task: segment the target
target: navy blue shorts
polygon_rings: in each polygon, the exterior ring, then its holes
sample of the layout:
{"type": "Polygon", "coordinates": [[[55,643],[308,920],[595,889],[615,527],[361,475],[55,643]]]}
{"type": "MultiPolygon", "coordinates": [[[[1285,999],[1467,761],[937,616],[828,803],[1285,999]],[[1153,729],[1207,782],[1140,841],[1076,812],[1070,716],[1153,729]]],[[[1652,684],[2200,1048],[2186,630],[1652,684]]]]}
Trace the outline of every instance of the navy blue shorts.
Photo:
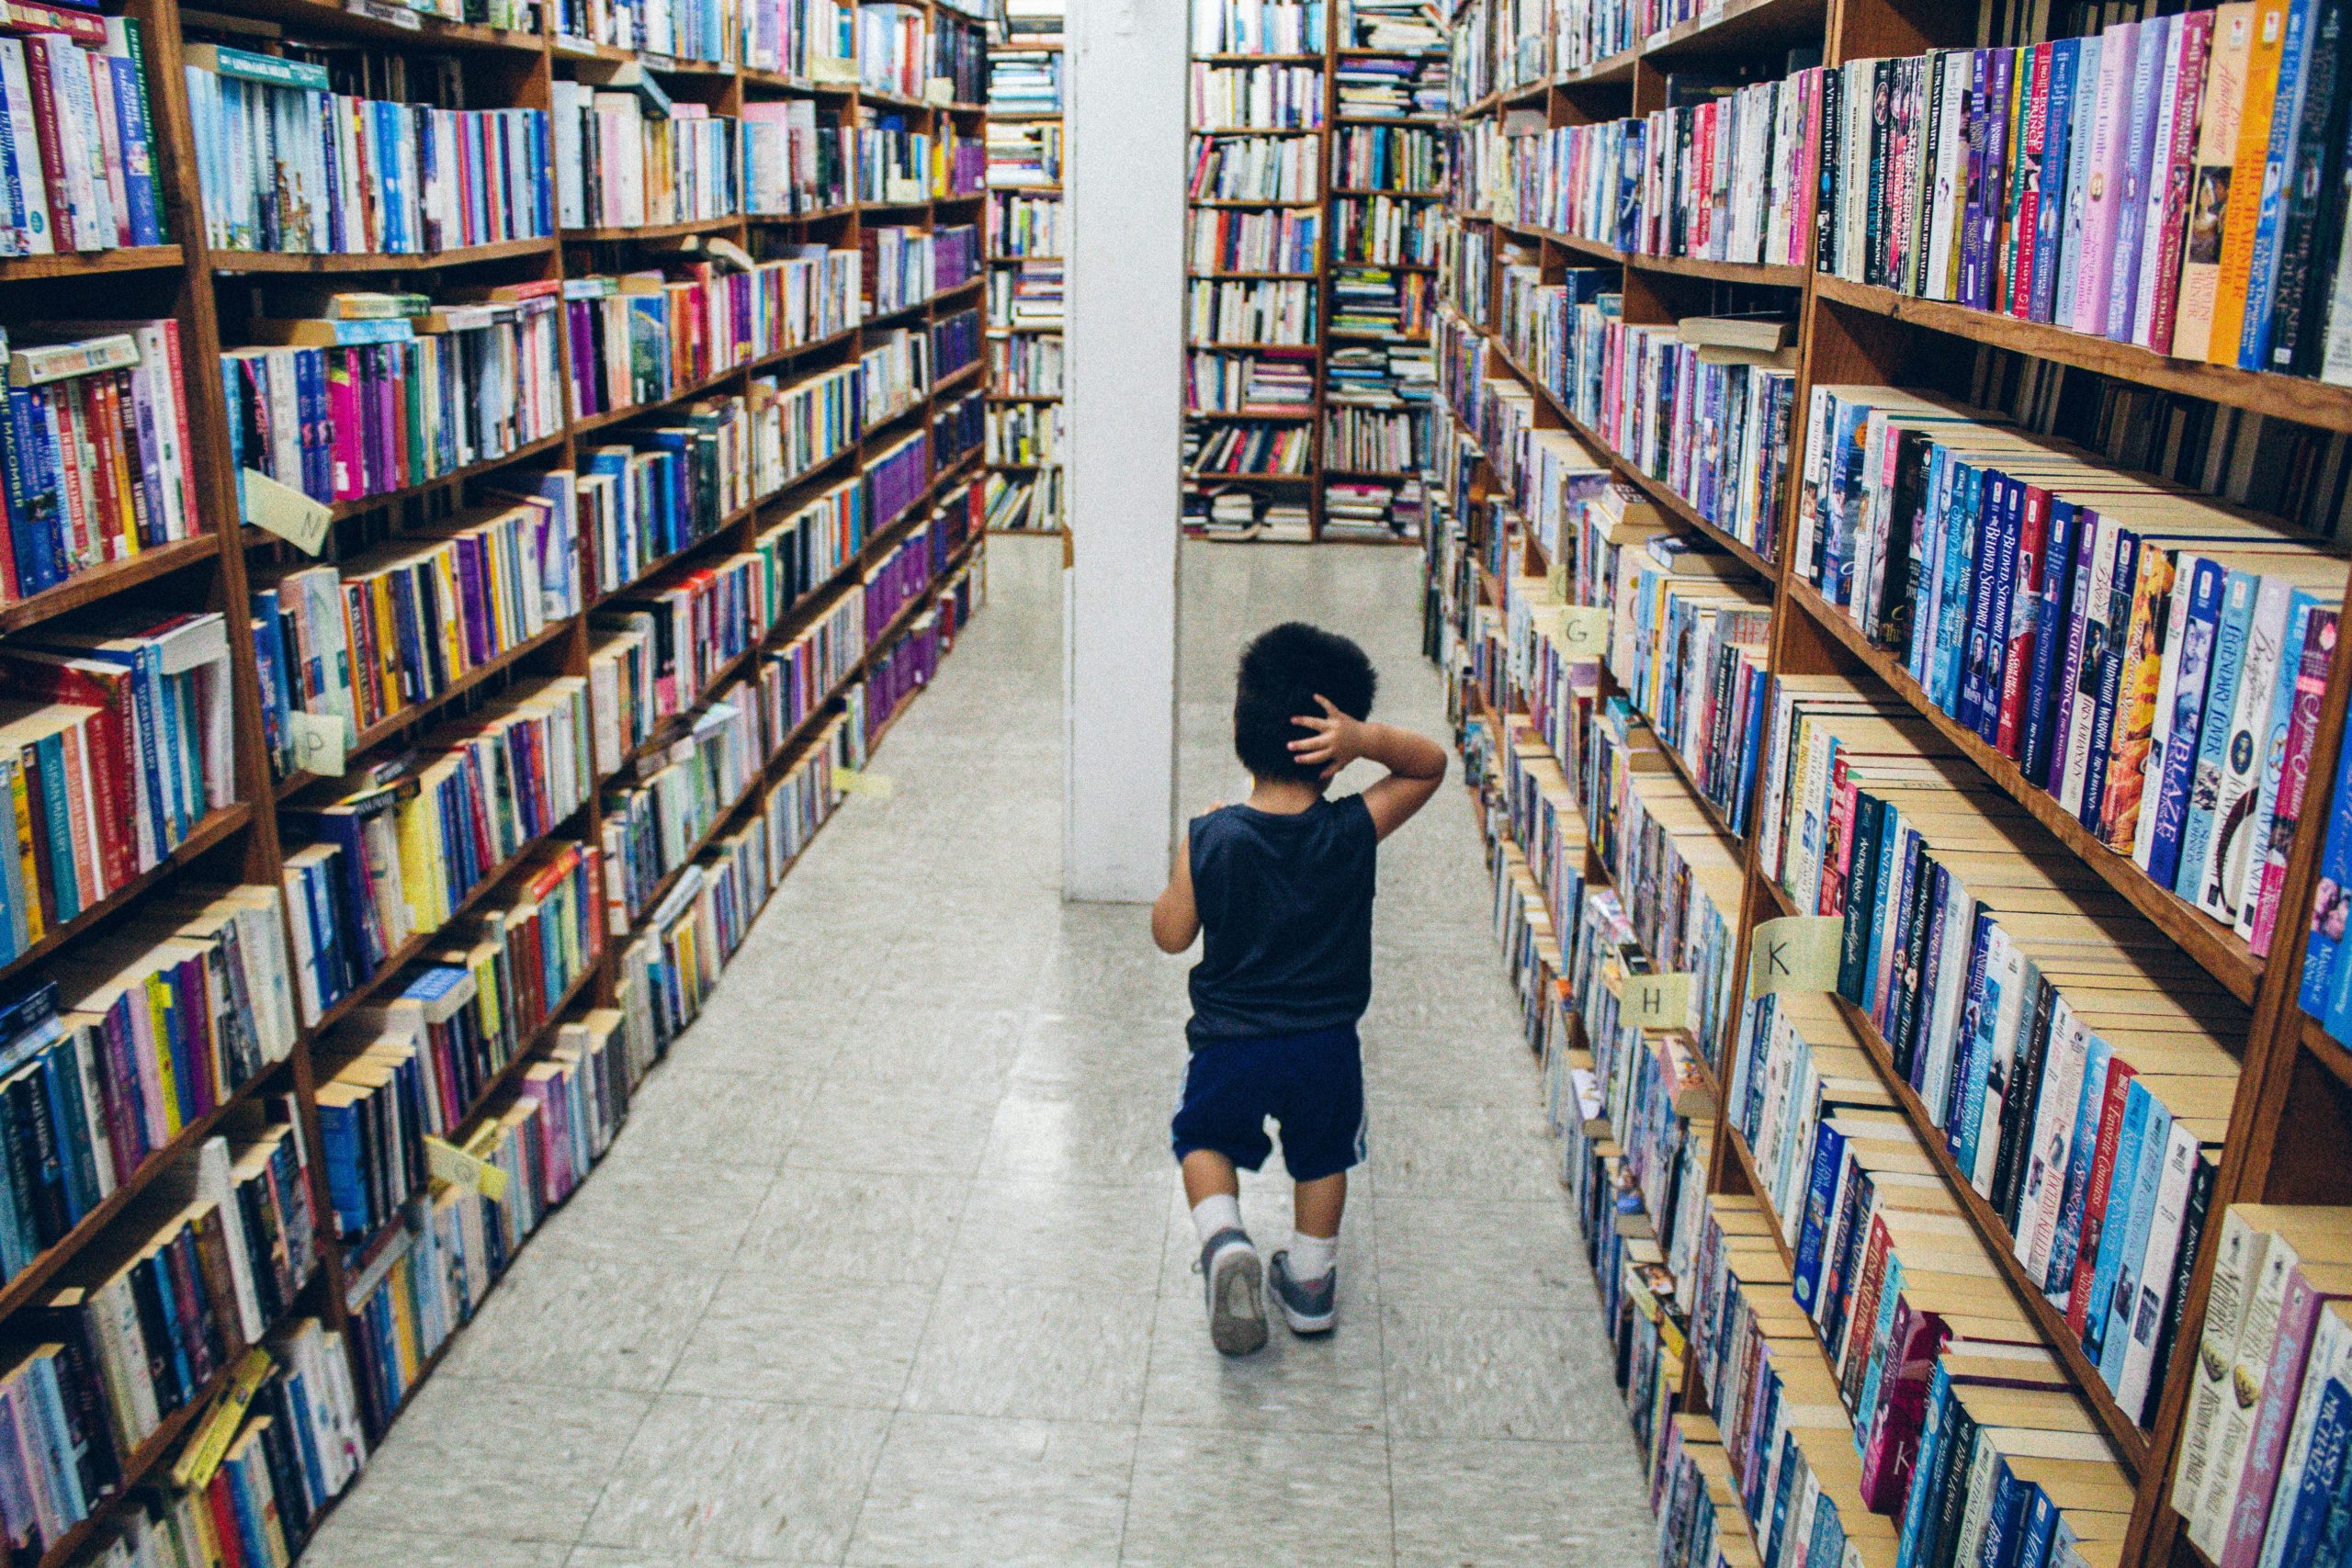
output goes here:
{"type": "Polygon", "coordinates": [[[1272,1148],[1264,1125],[1270,1117],[1279,1125],[1285,1165],[1294,1181],[1306,1182],[1344,1171],[1365,1158],[1362,1057],[1356,1028],[1350,1025],[1299,1035],[1212,1042],[1193,1051],[1180,1106],[1170,1124],[1172,1149],[1179,1161],[1193,1150],[1214,1150],[1244,1169],[1258,1170],[1272,1148]]]}

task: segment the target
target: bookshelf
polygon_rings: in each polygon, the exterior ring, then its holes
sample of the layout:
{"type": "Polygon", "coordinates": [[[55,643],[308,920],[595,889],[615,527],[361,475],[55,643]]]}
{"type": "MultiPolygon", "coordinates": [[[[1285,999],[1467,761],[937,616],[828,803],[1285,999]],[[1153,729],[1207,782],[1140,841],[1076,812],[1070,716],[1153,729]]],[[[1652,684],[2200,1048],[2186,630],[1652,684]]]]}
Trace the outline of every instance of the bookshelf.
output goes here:
{"type": "MultiPolygon", "coordinates": [[[[1677,126],[1669,112],[1823,66],[2039,45],[2102,32],[2113,7],[1914,6],[1893,0],[1778,0],[1551,6],[1466,0],[1446,6],[1455,103],[1437,333],[1442,411],[1431,464],[1426,649],[1447,669],[1515,971],[1605,1303],[1621,1314],[1620,1376],[1647,1463],[1667,1466],[1661,1527],[1693,1561],[1755,1562],[1773,1522],[1747,1517],[1730,1423],[1753,1419],[1752,1383],[1715,1388],[1727,1331],[1791,1401],[1831,1391],[1794,1445],[1864,1563],[1894,1562],[1905,1515],[1873,1514],[1852,1491],[1860,1408],[1840,1342],[1789,1292],[1804,1273],[1808,1189],[1749,1137],[1752,1094],[1769,1140],[1782,1111],[1747,1076],[1805,1061],[1855,1063],[1838,1102],[1868,1107],[1938,1189],[1978,1258],[1984,1339],[2039,1346],[2120,1481],[2091,1507],[2113,1525],[2065,1562],[2213,1568],[2174,1497],[2222,1212],[2232,1203],[2345,1204],[2352,1055],[2299,999],[2332,807],[2352,679],[2340,658],[2314,663],[2305,807],[2274,842],[2276,933],[2266,948],[2158,878],[2025,764],[2016,743],[1967,721],[1806,562],[1815,397],[1869,399],[1896,388],[2012,417],[2026,432],[2071,439],[2087,481],[2136,487],[2150,474],[2233,504],[2308,573],[2320,605],[2341,600],[2348,563],[2330,535],[2341,481],[2300,478],[2306,454],[2342,455],[2346,389],[2323,378],[2164,353],[2172,323],[2075,332],[2041,304],[1934,297],[1926,262],[1909,288],[1868,281],[1881,259],[1835,248],[1836,214],[1774,208],[1760,234],[1657,224],[1657,209],[1574,198],[1541,159],[1608,155],[1612,125],[1677,126]],[[1850,691],[1932,750],[1938,776],[2003,824],[2002,835],[2165,976],[2145,988],[2225,1020],[2228,1069],[2196,1079],[2210,1194],[2192,1252],[2166,1264],[2155,1375],[2141,1393],[2043,1289],[2041,1241],[2011,1230],[2024,1169],[1978,1163],[1883,1014],[1833,992],[1780,1003],[1784,1033],[1758,1039],[1740,1025],[1755,929],[1816,908],[1790,895],[1763,765],[1744,775],[1705,738],[1663,734],[1623,683],[1623,641],[1601,662],[1566,650],[1589,636],[1626,638],[1626,599],[1598,635],[1576,619],[1597,571],[1651,570],[1662,604],[1742,620],[1715,694],[1850,691]],[[1596,285],[1612,345],[1678,337],[1690,320],[1774,313],[1788,322],[1787,348],[1746,360],[1732,390],[1782,400],[1746,460],[1782,465],[1766,513],[1743,513],[1694,475],[1721,426],[1627,425],[1621,409],[1585,399],[1566,367],[1596,285]],[[1732,1021],[1619,1035],[1623,985],[1643,971],[1691,972],[1693,998],[1733,1009],[1732,1021]],[[1652,536],[1690,541],[1728,587],[1678,578],[1642,547],[1652,536]],[[1628,1081],[1669,1098],[1662,1129],[1607,1098],[1628,1081]],[[1640,911],[1670,886],[1690,923],[1645,932],[1640,911]],[[1631,844],[1676,846],[1617,882],[1631,844]]],[[[1791,186],[1834,199],[1806,141],[1791,186]]],[[[1715,187],[1718,225],[1764,189],[1715,187]]],[[[2324,312],[2333,258],[2312,272],[2324,312]]]]}
{"type": "Polygon", "coordinates": [[[1408,543],[1420,536],[1420,469],[1431,421],[1426,313],[1430,261],[1359,215],[1433,212],[1442,196],[1444,52],[1442,32],[1420,8],[1380,0],[1314,0],[1301,6],[1204,0],[1196,6],[1192,148],[1194,188],[1189,266],[1192,373],[1187,397],[1186,530],[1204,537],[1283,542],[1408,543]],[[1236,333],[1218,318],[1235,308],[1263,321],[1269,303],[1288,330],[1236,333]],[[1261,51],[1204,46],[1268,40],[1320,47],[1261,51]],[[1251,108],[1250,92],[1265,94],[1263,110],[1251,108]],[[1246,166],[1270,160],[1272,175],[1246,166]]]}
{"type": "MultiPolygon", "coordinates": [[[[226,617],[202,702],[220,701],[221,776],[158,852],[106,876],[0,962],[12,998],[57,977],[64,1003],[184,914],[190,890],[265,889],[270,941],[300,964],[294,866],[326,800],[373,778],[404,801],[437,759],[531,741],[534,779],[571,745],[565,786],[533,816],[520,773],[469,879],[334,992],[311,998],[284,977],[288,1029],[248,1070],[209,1069],[209,1086],[39,1247],[10,1240],[0,1320],[28,1335],[57,1289],[146,1236],[216,1135],[295,1137],[316,1255],[259,1325],[271,1343],[334,1357],[302,1364],[350,1417],[356,1468],[508,1261],[587,1168],[536,1163],[502,1209],[469,1168],[399,1191],[390,1222],[368,1237],[339,1232],[319,1100],[322,1085],[376,1049],[373,1019],[496,918],[503,966],[560,902],[575,941],[539,979],[511,969],[500,1052],[470,1067],[443,1133],[513,1163],[520,1147],[498,1119],[553,1116],[548,1093],[592,1109],[600,1155],[638,1078],[660,1061],[771,891],[952,642],[980,594],[987,17],[945,1],[755,7],[762,37],[714,36],[711,13],[591,1],[428,9],[379,1],[235,0],[198,12],[170,0],[130,0],[108,13],[134,25],[162,243],[0,257],[0,308],[22,393],[28,344],[78,335],[43,327],[98,313],[167,326],[177,356],[190,525],[184,536],[102,547],[54,582],[17,579],[13,537],[0,651],[193,612],[226,617]],[[241,84],[314,62],[336,92],[465,107],[467,134],[510,135],[514,182],[495,191],[455,141],[441,144],[468,183],[416,232],[396,233],[390,186],[363,214],[389,243],[270,250],[208,218],[197,64],[251,56],[241,84]],[[261,678],[258,594],[325,565],[342,584],[384,580],[384,595],[418,593],[417,552],[448,563],[450,642],[379,644],[358,667],[380,698],[322,750],[296,749],[261,678]],[[430,333],[514,331],[512,359],[433,359],[451,378],[377,402],[332,403],[323,367],[282,430],[267,354],[415,344],[405,323],[431,317],[430,333]],[[507,1234],[469,1263],[469,1299],[434,1301],[442,1337],[414,1364],[370,1373],[372,1292],[426,1267],[420,1230],[453,1190],[507,1234]],[[698,668],[647,712],[597,710],[614,637],[646,637],[644,607],[695,604],[730,571],[765,597],[725,622],[739,646],[663,645],[698,668]],[[583,210],[566,212],[556,144],[516,130],[585,86],[643,116],[648,180],[591,173],[583,210]],[[567,516],[567,531],[496,533],[492,518],[621,452],[652,463],[681,431],[671,511],[567,516]],[[608,805],[673,783],[700,767],[691,840],[668,845],[649,897],[624,913],[608,805]],[[428,309],[330,319],[329,294],[429,295],[428,309]],[[637,347],[596,370],[605,299],[637,347]],[[683,205],[644,222],[610,220],[605,200],[683,205]],[[860,381],[892,400],[870,421],[855,413],[860,381]],[[298,547],[277,529],[313,525],[319,547],[298,547]],[[634,385],[651,355],[666,378],[634,385]]],[[[253,1323],[212,1344],[230,1354],[126,1442],[94,1434],[113,1462],[84,1511],[48,1515],[22,1560],[63,1568],[98,1550],[207,1427],[251,1433],[222,1402],[253,1323]]],[[[12,10],[0,54],[33,34],[98,27],[90,14],[12,10]]],[[[298,1555],[350,1477],[304,1506],[281,1498],[287,1551],[298,1555]]],[[[598,108],[596,156],[624,152],[620,109],[598,108]]],[[[141,346],[131,376],[164,372],[141,346]]],[[[356,381],[377,361],[334,360],[356,381]]]]}
{"type": "Polygon", "coordinates": [[[992,530],[1059,534],[1067,532],[1062,442],[1062,310],[1068,219],[1060,181],[1064,136],[1064,0],[1023,0],[1006,7],[1003,36],[990,57],[990,142],[987,264],[989,286],[988,526],[992,530]]]}

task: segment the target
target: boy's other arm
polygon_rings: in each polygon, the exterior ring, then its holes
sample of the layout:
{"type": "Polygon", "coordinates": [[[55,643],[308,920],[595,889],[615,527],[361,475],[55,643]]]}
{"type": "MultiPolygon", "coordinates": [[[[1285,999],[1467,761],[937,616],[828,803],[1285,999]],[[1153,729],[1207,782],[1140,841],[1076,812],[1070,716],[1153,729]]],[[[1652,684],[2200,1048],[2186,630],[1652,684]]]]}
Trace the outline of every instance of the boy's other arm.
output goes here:
{"type": "Polygon", "coordinates": [[[1190,947],[1201,930],[1190,870],[1189,834],[1179,842],[1168,886],[1157,898],[1152,908],[1151,930],[1154,942],[1160,950],[1170,954],[1181,953],[1190,947]]]}
{"type": "Polygon", "coordinates": [[[1321,776],[1328,780],[1359,757],[1388,768],[1389,773],[1362,793],[1378,839],[1385,839],[1432,798],[1448,770],[1444,749],[1421,735],[1389,725],[1356,720],[1319,695],[1316,699],[1325,711],[1322,717],[1300,716],[1293,721],[1314,734],[1289,745],[1300,763],[1326,763],[1321,776]]]}

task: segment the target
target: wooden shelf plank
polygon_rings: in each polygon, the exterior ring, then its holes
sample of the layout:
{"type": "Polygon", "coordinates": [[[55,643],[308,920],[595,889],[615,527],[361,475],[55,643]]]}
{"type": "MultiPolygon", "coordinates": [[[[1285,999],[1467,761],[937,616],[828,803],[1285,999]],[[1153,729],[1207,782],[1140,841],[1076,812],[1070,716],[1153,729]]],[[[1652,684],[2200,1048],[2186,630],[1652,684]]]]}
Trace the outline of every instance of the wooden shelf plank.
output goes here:
{"type": "Polygon", "coordinates": [[[0,259],[0,283],[42,278],[82,277],[180,267],[185,264],[182,249],[176,244],[137,247],[125,247],[92,252],[71,252],[0,259]]]}
{"type": "Polygon", "coordinates": [[[559,243],[554,237],[537,237],[426,253],[291,253],[212,249],[209,254],[213,273],[224,276],[261,273],[329,274],[438,269],[553,254],[559,243]]]}
{"type": "Polygon", "coordinates": [[[1814,279],[1816,295],[1834,303],[1938,332],[2104,374],[2126,381],[2332,431],[2352,432],[2352,389],[2308,378],[2184,360],[2052,325],[1938,301],[1926,300],[1821,274],[1814,279]]]}
{"type": "Polygon", "coordinates": [[[146,548],[134,558],[98,565],[47,590],[0,607],[0,634],[16,632],[113,595],[138,584],[216,557],[220,549],[220,535],[209,531],[192,537],[146,548]]]}

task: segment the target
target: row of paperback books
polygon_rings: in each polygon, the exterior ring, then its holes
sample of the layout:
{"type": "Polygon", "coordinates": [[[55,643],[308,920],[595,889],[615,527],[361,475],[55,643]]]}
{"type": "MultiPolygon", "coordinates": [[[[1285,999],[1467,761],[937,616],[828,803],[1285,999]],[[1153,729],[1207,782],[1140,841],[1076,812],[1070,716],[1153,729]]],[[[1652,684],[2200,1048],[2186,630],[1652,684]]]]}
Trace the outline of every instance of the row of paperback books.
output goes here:
{"type": "Polygon", "coordinates": [[[1315,367],[1311,351],[1300,350],[1257,354],[1196,353],[1188,355],[1187,411],[1272,415],[1310,413],[1313,400],[1315,367]]]}
{"type": "Polygon", "coordinates": [[[741,107],[739,133],[743,161],[743,195],[747,216],[792,216],[832,212],[853,200],[850,171],[854,156],[840,109],[822,106],[817,99],[749,99],[741,107]]]}
{"type": "Polygon", "coordinates": [[[2340,66],[2342,20],[2334,6],[2285,0],[2236,0],[2213,9],[2118,23],[2093,36],[2028,46],[1850,62],[1837,73],[1823,105],[1824,220],[1815,265],[1844,278],[2061,326],[2191,360],[2352,382],[2352,321],[2339,299],[2346,208],[2342,100],[2352,89],[2340,66]]]}
{"type": "MultiPolygon", "coordinates": [[[[557,80],[551,107],[542,123],[551,122],[556,209],[566,228],[634,228],[716,220],[743,214],[747,175],[737,118],[710,115],[705,106],[692,102],[650,105],[639,91],[598,91],[590,84],[557,80]]],[[[650,76],[643,78],[642,86],[655,91],[650,76]]]]}
{"type": "Polygon", "coordinates": [[[2194,1370],[2171,1497],[2191,1540],[2217,1568],[2310,1568],[2338,1562],[2352,1515],[2352,1474],[2346,1472],[2345,1431],[2352,1413],[2352,1235],[2344,1208],[2232,1204],[2222,1214],[2209,1310],[2194,1370]]]}
{"type": "Polygon", "coordinates": [[[32,343],[0,333],[0,370],[9,417],[0,421],[0,487],[5,489],[6,528],[0,532],[0,598],[11,602],[36,594],[102,565],[131,559],[143,550],[192,537],[199,527],[179,322],[163,320],[90,324],[87,335],[76,335],[70,323],[53,323],[38,336],[63,333],[59,342],[32,343]]]}
{"type": "Polygon", "coordinates": [[[1324,84],[1320,66],[1289,65],[1224,66],[1196,62],[1190,69],[1187,120],[1196,133],[1233,130],[1312,130],[1324,124],[1324,84]]]}
{"type": "Polygon", "coordinates": [[[553,235],[557,220],[548,113],[526,108],[470,110],[362,97],[333,92],[328,67],[310,60],[250,52],[223,44],[192,43],[183,51],[209,245],[220,250],[318,254],[418,254],[553,235]]]}
{"type": "Polygon", "coordinates": [[[282,1307],[309,1278],[317,1256],[308,1165],[293,1102],[282,1096],[255,1106],[227,1134],[212,1136],[136,1202],[101,1247],[78,1257],[34,1309],[42,1342],[18,1349],[0,1381],[0,1397],[11,1413],[7,1441],[0,1446],[0,1524],[12,1551],[34,1561],[119,1488],[125,1461],[172,1416],[214,1390],[282,1316],[264,1316],[264,1303],[282,1307]]]}
{"type": "Polygon", "coordinates": [[[2023,434],[1978,410],[1888,389],[1820,388],[1813,392],[1809,468],[1796,516],[1795,570],[1903,661],[1933,703],[2018,765],[2117,852],[2248,941],[2256,955],[2269,952],[2344,593],[2346,558],[2301,536],[2180,486],[2113,469],[2076,448],[2023,434]],[[1866,449],[1905,468],[1891,485],[1855,459],[1866,449]]]}
{"type": "Polygon", "coordinates": [[[1191,52],[1195,55],[1321,53],[1324,48],[1326,0],[1219,0],[1196,7],[1193,15],[1191,52]]]}
{"type": "Polygon", "coordinates": [[[844,334],[857,324],[856,264],[849,252],[838,251],[762,264],[743,272],[700,262],[673,263],[667,269],[568,280],[561,286],[571,344],[571,409],[574,421],[665,401],[729,370],[844,334]]]}
{"type": "Polygon", "coordinates": [[[0,692],[7,696],[6,733],[0,735],[0,777],[15,805],[13,852],[0,857],[0,935],[14,955],[163,863],[213,813],[233,800],[228,643],[220,613],[180,614],[154,623],[135,615],[74,630],[49,626],[0,649],[0,692]]]}
{"type": "Polygon", "coordinates": [[[1226,134],[1193,137],[1187,188],[1188,200],[1315,202],[1320,196],[1320,158],[1315,140],[1309,137],[1226,134]]]}
{"type": "Polygon", "coordinates": [[[1057,402],[1035,402],[1006,405],[989,409],[986,434],[986,460],[989,465],[1029,468],[1056,466],[1060,462],[1063,436],[1062,414],[1057,402]]]}
{"type": "Polygon", "coordinates": [[[223,376],[243,465],[324,502],[354,502],[421,485],[474,465],[494,461],[560,433],[565,415],[559,338],[564,322],[553,292],[512,299],[433,300],[423,294],[341,292],[308,302],[317,313],[251,321],[243,333],[261,346],[234,349],[225,355],[223,376]]]}
{"type": "Polygon", "coordinates": [[[1061,338],[1026,335],[1010,340],[999,347],[995,375],[988,389],[993,395],[1007,396],[1058,397],[1062,393],[1065,355],[1061,338]]]}
{"type": "Polygon", "coordinates": [[[1430,200],[1387,195],[1340,197],[1331,202],[1329,215],[1331,254],[1335,261],[1377,265],[1429,266],[1437,261],[1440,210],[1430,200]]]}
{"type": "Polygon", "coordinates": [[[1220,424],[1204,434],[1187,469],[1201,475],[1273,474],[1306,475],[1312,457],[1312,433],[1306,426],[1286,422],[1278,423],[1236,423],[1220,424]]]}
{"type": "Polygon", "coordinates": [[[0,37],[0,255],[20,256],[164,244],[171,239],[169,214],[156,184],[158,133],[146,62],[147,39],[139,19],[63,9],[46,13],[37,27],[11,26],[23,36],[0,37]]]}
{"type": "MultiPolygon", "coordinates": [[[[1391,267],[1351,265],[1336,268],[1331,278],[1331,334],[1334,339],[1376,339],[1392,344],[1426,341],[1434,295],[1425,273],[1396,270],[1391,267]]],[[[1426,348],[1390,350],[1419,366],[1427,365],[1426,348]]],[[[1426,382],[1430,378],[1424,371],[1413,378],[1426,382]]],[[[1331,350],[1335,367],[1342,350],[1331,350]]],[[[1349,364],[1364,364],[1370,361],[1350,360],[1349,364]]]]}
{"type": "Polygon", "coordinates": [[[992,259],[1033,256],[1057,259],[1064,254],[1066,217],[1058,197],[1032,197],[1009,190],[991,193],[989,209],[989,254],[992,259]]]}
{"type": "Polygon", "coordinates": [[[1318,264],[1319,214],[1314,210],[1287,209],[1261,212],[1210,209],[1192,212],[1188,238],[1188,266],[1197,274],[1226,271],[1315,272],[1318,264]]]}
{"type": "Polygon", "coordinates": [[[438,931],[481,886],[573,814],[588,796],[593,759],[584,677],[562,676],[518,690],[447,726],[419,750],[401,750],[306,786],[290,798],[280,818],[307,843],[287,854],[284,873],[304,1018],[311,1022],[384,969],[413,940],[438,931]]]}
{"type": "Polygon", "coordinates": [[[1330,182],[1335,187],[1419,194],[1434,194],[1442,184],[1444,164],[1443,141],[1435,130],[1381,126],[1349,126],[1337,130],[1331,140],[1332,162],[1330,182]]]}
{"type": "Polygon", "coordinates": [[[126,927],[115,958],[72,962],[13,1003],[3,1024],[10,1069],[0,1091],[0,1275],[13,1279],[61,1241],[117,1190],[144,1177],[148,1163],[233,1098],[240,1089],[290,1053],[299,1029],[277,895],[267,888],[185,889],[126,927]]]}
{"type": "Polygon", "coordinates": [[[1189,339],[1194,346],[1312,345],[1317,333],[1315,287],[1309,283],[1196,279],[1189,285],[1189,339]]]}
{"type": "Polygon", "coordinates": [[[281,775],[300,770],[303,739],[288,717],[297,713],[340,721],[341,745],[356,744],[359,733],[428,702],[541,635],[552,623],[579,611],[575,539],[564,513],[539,499],[479,509],[346,562],[288,570],[253,589],[253,619],[266,728],[281,775]],[[548,567],[568,574],[569,581],[550,591],[544,578],[548,567]]]}
{"type": "Polygon", "coordinates": [[[1843,918],[1837,991],[1882,1041],[1888,1066],[1917,1090],[1931,1125],[1942,1129],[1953,1166],[2006,1224],[2018,1259],[2060,1311],[2126,1412],[2145,1423],[2155,1346],[2175,1259],[2194,1252],[2193,1190],[2208,1183],[2239,1080],[2234,1049],[2249,1027],[2245,1008],[2200,974],[2188,974],[2169,942],[2087,873],[2070,866],[2016,805],[1951,764],[1951,750],[1926,722],[1835,677],[1781,677],[1762,792],[1758,860],[1802,914],[1843,918]]]}
{"type": "Polygon", "coordinates": [[[1023,259],[1014,265],[990,268],[986,281],[987,327],[993,333],[1059,333],[1065,316],[1065,267],[1061,259],[1023,259]]]}

